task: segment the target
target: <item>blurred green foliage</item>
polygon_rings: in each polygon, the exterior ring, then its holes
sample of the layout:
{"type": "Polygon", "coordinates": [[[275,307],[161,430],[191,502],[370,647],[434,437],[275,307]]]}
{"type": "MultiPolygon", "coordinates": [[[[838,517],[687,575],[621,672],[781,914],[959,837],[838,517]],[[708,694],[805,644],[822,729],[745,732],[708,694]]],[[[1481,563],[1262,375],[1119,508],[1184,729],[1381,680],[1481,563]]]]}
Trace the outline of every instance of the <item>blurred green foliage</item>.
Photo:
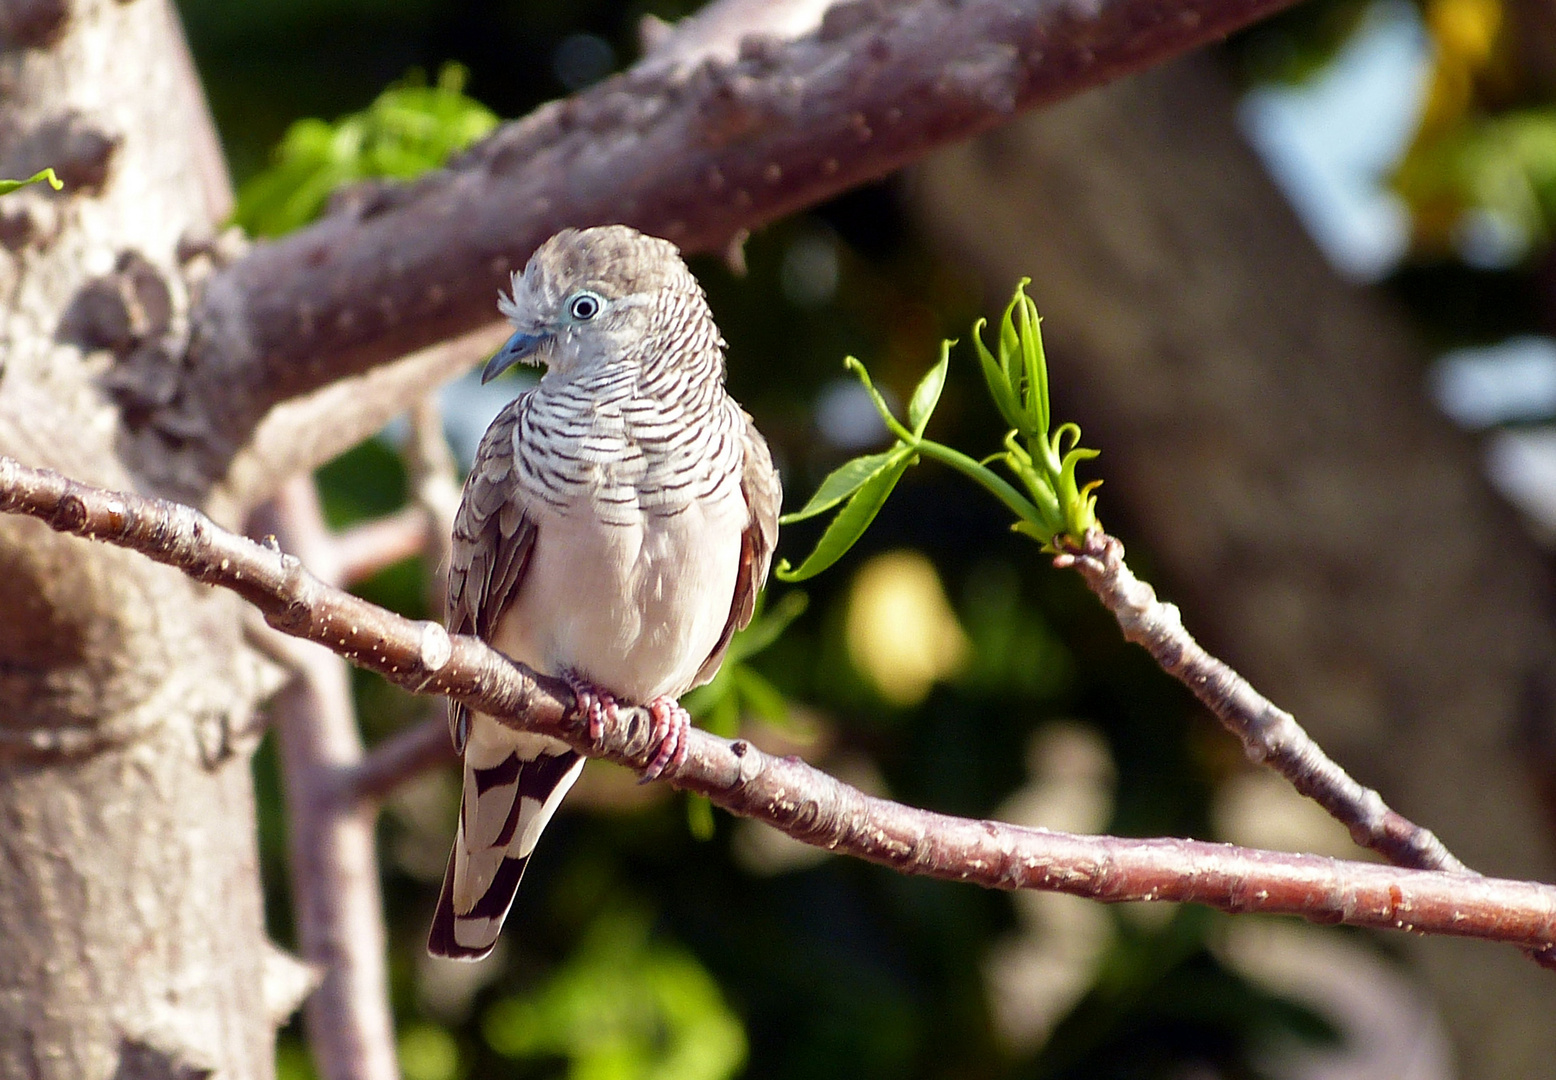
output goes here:
{"type": "Polygon", "coordinates": [[[397,1036],[397,1055],[404,1080],[452,1080],[459,1075],[459,1056],[457,1042],[447,1028],[425,1021],[403,1024],[397,1036]]]}
{"type": "MultiPolygon", "coordinates": [[[[1413,0],[1429,40],[1432,66],[1414,139],[1390,181],[1408,210],[1413,247],[1385,284],[1408,309],[1433,351],[1494,342],[1519,335],[1556,333],[1556,303],[1552,303],[1552,240],[1556,238],[1556,68],[1548,41],[1551,5],[1493,0],[1413,0]]],[[[1321,72],[1375,4],[1391,0],[1312,0],[1255,24],[1233,38],[1226,52],[1245,83],[1296,82],[1321,72]]]]}
{"type": "Polygon", "coordinates": [[[1542,48],[1524,48],[1519,39],[1534,8],[1512,8],[1501,0],[1422,0],[1423,19],[1433,47],[1431,78],[1415,140],[1394,176],[1394,186],[1410,207],[1416,255],[1427,258],[1466,258],[1473,263],[1511,265],[1535,259],[1550,246],[1556,202],[1556,115],[1550,97],[1556,74],[1542,48]]]}
{"type": "Polygon", "coordinates": [[[1478,222],[1481,228],[1494,230],[1505,258],[1516,263],[1548,248],[1556,215],[1556,108],[1543,107],[1513,111],[1466,121],[1419,146],[1405,162],[1394,183],[1413,210],[1419,244],[1436,253],[1450,250],[1467,222],[1478,222]]]}
{"type": "Polygon", "coordinates": [[[365,110],[328,122],[314,118],[299,119],[286,131],[269,168],[247,180],[239,191],[233,220],[253,235],[280,235],[317,218],[333,192],[351,183],[375,178],[408,179],[443,164],[447,158],[495,128],[497,115],[463,94],[467,72],[457,64],[446,64],[432,87],[414,75],[382,92],[365,110]]]}
{"type": "MultiPolygon", "coordinates": [[[[737,736],[742,715],[753,715],[781,729],[789,726],[790,712],[782,693],[748,661],[774,642],[808,607],[808,596],[795,590],[788,593],[770,610],[765,610],[766,590],[758,598],[758,607],[751,623],[733,637],[723,663],[711,681],[683,696],[682,705],[703,728],[728,739],[737,736]]],[[[688,825],[698,839],[711,839],[714,831],[713,807],[706,797],[688,793],[688,825]]]]}
{"type": "MultiPolygon", "coordinates": [[[[1203,1061],[1249,1077],[1260,1048],[1316,1030],[1308,1013],[1250,987],[1211,950],[1219,920],[1202,912],[1115,933],[1089,993],[1038,1049],[1014,1047],[996,1027],[985,962],[1022,925],[1008,897],[821,855],[766,854],[763,829],[693,804],[692,820],[661,788],[589,783],[614,767],[598,766],[562,810],[533,859],[495,960],[451,977],[424,957],[425,932],[452,832],[458,787],[452,775],[434,775],[388,801],[380,829],[399,1053],[407,1080],[513,1077],[983,1078],[1076,1076],[1176,1077],[1203,1061]]],[[[1207,835],[1210,792],[1238,758],[1183,691],[1128,644],[1078,581],[1045,567],[997,503],[943,471],[914,470],[858,542],[806,595],[775,595],[716,680],[687,703],[707,725],[842,769],[895,798],[952,813],[992,816],[1031,781],[1029,748],[1050,725],[1083,725],[1102,739],[1117,779],[1108,828],[1127,835],[1207,835]],[[969,649],[966,662],[909,705],[891,701],[851,660],[845,640],[852,581],[872,558],[907,549],[930,559],[969,649]]],[[[236,175],[246,180],[244,220],[259,230],[283,229],[316,212],[334,183],[434,164],[490,116],[451,87],[383,86],[454,61],[469,69],[468,92],[500,115],[517,115],[565,89],[558,50],[581,36],[605,45],[619,67],[631,57],[640,15],[679,16],[690,4],[568,0],[253,0],[180,2],[236,175]]],[[[845,460],[888,442],[888,433],[832,424],[829,410],[855,392],[836,358],[861,356],[886,400],[912,401],[925,359],[980,312],[975,290],[911,235],[889,185],[875,185],[764,230],[748,243],[746,277],[706,258],[693,261],[730,346],[730,391],[760,419],[793,494],[811,491],[845,460]]],[[[336,527],[393,510],[406,499],[405,473],[392,445],[380,438],[355,449],[318,472],[328,519],[336,527]]],[[[284,859],[285,824],[271,747],[255,759],[268,919],[278,942],[293,941],[284,859]]],[[[952,371],[937,388],[936,438],[973,445],[1007,424],[983,386],[952,371]]],[[[427,704],[358,675],[358,708],[370,742],[427,715],[427,704]]],[[[412,559],[361,585],[362,594],[412,615],[424,615],[428,567],[412,559]]],[[[312,1076],[297,1021],[283,1032],[278,1066],[287,1080],[312,1076]]],[[[821,530],[805,521],[784,530],[782,553],[807,551],[821,530]]],[[[1132,544],[1132,563],[1149,575],[1149,551],[1132,544]]]]}
{"type": "Polygon", "coordinates": [[[1309,1047],[1338,1046],[1341,1033],[1321,1016],[1216,966],[1203,945],[1221,917],[1205,909],[1182,905],[1161,927],[1141,926],[1122,916],[1114,921],[1118,935],[1100,967],[1094,987],[1062,1021],[1037,1061],[1035,1075],[1056,1080],[1098,1080],[1102,1078],[1171,1075],[1185,1050],[1225,1080],[1276,1080],[1287,1073],[1266,1052],[1272,1047],[1294,1043],[1309,1047]]]}
{"type": "Polygon", "coordinates": [[[748,1047],[740,1020],[730,1012],[717,985],[700,963],[684,950],[651,940],[649,920],[641,911],[608,908],[588,929],[574,952],[537,992],[497,1000],[483,1013],[482,1030],[488,1045],[501,1056],[518,1059],[565,1058],[569,1080],[723,1080],[736,1074],[744,1063],[748,1047]]]}

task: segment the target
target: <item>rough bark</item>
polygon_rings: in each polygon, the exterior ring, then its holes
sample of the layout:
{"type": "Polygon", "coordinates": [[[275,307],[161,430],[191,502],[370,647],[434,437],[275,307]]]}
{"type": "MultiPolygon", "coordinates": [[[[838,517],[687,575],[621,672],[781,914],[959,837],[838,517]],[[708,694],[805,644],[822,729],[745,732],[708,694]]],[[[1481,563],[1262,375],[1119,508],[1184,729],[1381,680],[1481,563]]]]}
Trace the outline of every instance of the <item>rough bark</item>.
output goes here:
{"type": "MultiPolygon", "coordinates": [[[[1233,95],[1210,61],[1202,57],[1117,85],[934,158],[916,174],[912,201],[926,227],[979,273],[993,298],[1026,273],[1043,314],[1061,410],[1083,422],[1107,481],[1105,501],[1149,542],[1168,585],[1202,635],[1270,696],[1288,706],[1334,756],[1411,818],[1429,826],[1474,869],[1550,881],[1555,866],[1520,737],[1528,724],[1549,728],[1556,644],[1547,620],[1548,584],[1538,554],[1480,480],[1474,449],[1431,410],[1422,391],[1423,357],[1402,317],[1378,296],[1342,283],[1324,263],[1236,133],[1233,95]]],[[[1458,1041],[1465,1077],[1538,1076],[1556,1055],[1556,985],[1529,964],[1432,942],[1411,951],[1458,1041]]]]}
{"type": "MultiPolygon", "coordinates": [[[[272,1004],[265,1000],[268,946],[263,936],[248,757],[254,703],[275,681],[240,641],[240,606],[175,574],[13,519],[0,525],[0,863],[0,1075],[64,1080],[122,1075],[267,1075],[272,1065],[272,1004]]],[[[183,326],[174,252],[185,231],[208,231],[228,206],[227,178],[176,20],[161,0],[2,4],[5,40],[0,52],[0,175],[15,176],[52,164],[70,185],[64,196],[30,190],[7,197],[0,260],[0,446],[7,452],[118,485],[136,483],[115,454],[116,413],[96,383],[120,359],[179,348],[183,326]]]]}

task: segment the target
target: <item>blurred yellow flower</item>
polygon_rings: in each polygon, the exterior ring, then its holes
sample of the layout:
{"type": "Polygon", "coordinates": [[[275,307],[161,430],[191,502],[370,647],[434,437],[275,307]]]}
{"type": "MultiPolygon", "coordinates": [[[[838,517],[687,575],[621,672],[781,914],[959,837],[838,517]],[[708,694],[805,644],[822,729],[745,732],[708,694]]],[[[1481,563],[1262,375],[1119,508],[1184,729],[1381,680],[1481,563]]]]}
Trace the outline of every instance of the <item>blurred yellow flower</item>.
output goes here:
{"type": "Polygon", "coordinates": [[[947,598],[935,568],[927,558],[917,551],[903,550],[876,555],[859,570],[853,582],[849,598],[845,631],[850,659],[887,701],[900,706],[910,706],[922,701],[935,681],[958,673],[967,658],[970,645],[947,598]]]}
{"type": "Polygon", "coordinates": [[[1420,138],[1440,134],[1462,123],[1474,107],[1475,81],[1489,66],[1503,21],[1501,0],[1432,0],[1426,11],[1426,20],[1436,53],[1432,81],[1420,126],[1420,138]]]}

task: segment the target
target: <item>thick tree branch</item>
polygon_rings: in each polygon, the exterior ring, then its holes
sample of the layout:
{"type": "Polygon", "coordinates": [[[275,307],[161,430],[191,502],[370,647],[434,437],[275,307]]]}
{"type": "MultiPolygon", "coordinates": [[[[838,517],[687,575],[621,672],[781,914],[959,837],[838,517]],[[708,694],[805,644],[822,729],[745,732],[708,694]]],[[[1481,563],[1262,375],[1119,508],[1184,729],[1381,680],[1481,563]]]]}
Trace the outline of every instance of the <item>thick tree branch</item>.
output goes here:
{"type": "Polygon", "coordinates": [[[364,188],[327,219],[274,243],[262,244],[209,279],[196,314],[189,376],[170,412],[209,418],[208,438],[189,445],[202,474],[216,478],[270,407],[489,321],[496,292],[542,240],[562,226],[621,221],[667,237],[689,251],[722,251],[734,236],[915,160],[938,145],[983,131],[1022,109],[1054,101],[1208,42],[1288,5],[1292,0],[1035,0],[857,0],[830,6],[815,31],[792,41],[759,35],[743,39],[733,60],[693,49],[703,60],[689,69],[672,47],[610,80],[504,127],[450,166],[409,186],[364,188]]]}
{"type": "MultiPolygon", "coordinates": [[[[375,368],[367,373],[334,382],[308,395],[285,402],[267,414],[232,464],[224,481],[207,498],[203,508],[223,524],[241,521],[246,512],[278,489],[290,477],[306,472],[370,437],[417,400],[466,371],[498,348],[512,330],[506,323],[489,318],[478,329],[375,368]]],[[[162,455],[176,452],[158,444],[144,467],[155,470],[162,455]]]]}
{"type": "MultiPolygon", "coordinates": [[[[1065,892],[1105,901],[1158,900],[1198,902],[1227,911],[1295,914],[1311,920],[1503,941],[1537,949],[1556,944],[1556,886],[1253,850],[1186,840],[1145,840],[1079,836],[931,813],[865,795],[793,758],[775,759],[742,740],[731,742],[694,729],[686,762],[667,777],[676,786],[702,793],[733,813],[761,819],[803,842],[843,852],[911,874],[1005,889],[1030,888],[1065,892]]],[[[256,605],[275,628],[316,642],[414,692],[444,694],[529,729],[560,737],[581,750],[641,770],[655,750],[645,710],[629,709],[592,744],[565,684],[512,663],[474,637],[450,637],[438,624],[408,620],[320,583],[294,557],[222,530],[199,512],[175,503],[86,487],[50,471],[32,469],[0,457],[0,511],[29,514],[64,532],[130,547],[206,582],[232,589],[256,605]]]]}

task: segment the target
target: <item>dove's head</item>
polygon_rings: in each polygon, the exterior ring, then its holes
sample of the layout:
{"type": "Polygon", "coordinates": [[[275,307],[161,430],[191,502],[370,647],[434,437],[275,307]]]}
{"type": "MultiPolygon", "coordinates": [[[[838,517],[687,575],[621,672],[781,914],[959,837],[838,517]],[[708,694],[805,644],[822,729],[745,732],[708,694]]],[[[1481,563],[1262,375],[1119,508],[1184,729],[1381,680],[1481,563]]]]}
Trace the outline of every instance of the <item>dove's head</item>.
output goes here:
{"type": "Polygon", "coordinates": [[[482,371],[485,382],[518,362],[545,363],[550,375],[570,380],[624,364],[640,367],[688,345],[719,348],[720,341],[701,290],[673,244],[620,225],[558,232],[537,249],[522,272],[512,275],[512,295],[499,297],[499,307],[516,331],[482,371]]]}

